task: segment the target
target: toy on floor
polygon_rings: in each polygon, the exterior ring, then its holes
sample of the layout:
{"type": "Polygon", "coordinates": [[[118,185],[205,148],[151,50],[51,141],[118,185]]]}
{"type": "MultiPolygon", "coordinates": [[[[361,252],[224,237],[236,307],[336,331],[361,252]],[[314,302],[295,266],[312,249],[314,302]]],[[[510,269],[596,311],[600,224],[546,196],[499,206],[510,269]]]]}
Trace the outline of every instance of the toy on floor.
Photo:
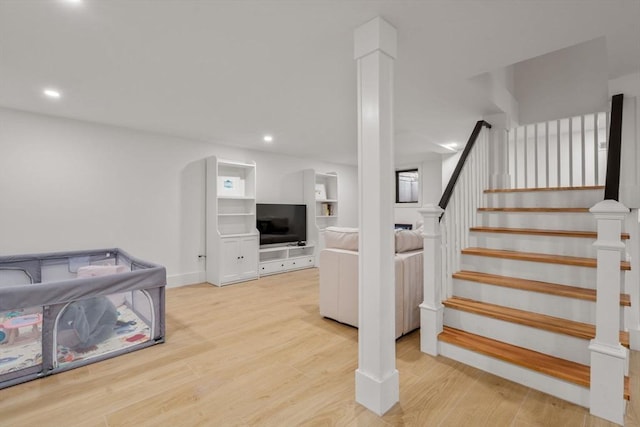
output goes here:
{"type": "Polygon", "coordinates": [[[101,342],[106,340],[113,335],[118,316],[116,308],[110,300],[103,296],[80,301],[75,301],[68,305],[62,314],[58,323],[58,343],[78,353],[84,353],[96,349],[96,345],[101,342]]]}
{"type": "Polygon", "coordinates": [[[0,342],[3,342],[6,336],[7,343],[12,344],[17,338],[19,334],[19,328],[23,327],[32,326],[32,329],[35,335],[39,333],[38,325],[42,324],[42,314],[36,314],[7,316],[7,320],[0,324],[0,328],[2,328],[2,337],[0,337],[0,342]]]}

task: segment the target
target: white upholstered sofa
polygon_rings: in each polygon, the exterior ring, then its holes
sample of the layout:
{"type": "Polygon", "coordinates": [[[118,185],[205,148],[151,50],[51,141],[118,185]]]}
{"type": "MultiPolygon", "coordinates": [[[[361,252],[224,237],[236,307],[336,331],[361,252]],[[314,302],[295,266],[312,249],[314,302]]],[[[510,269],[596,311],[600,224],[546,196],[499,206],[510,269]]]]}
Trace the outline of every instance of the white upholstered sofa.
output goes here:
{"type": "MultiPolygon", "coordinates": [[[[320,288],[319,309],[322,316],[353,326],[358,327],[358,228],[328,227],[324,232],[325,248],[320,253],[320,288]]],[[[419,305],[423,300],[423,258],[421,230],[397,230],[395,234],[396,252],[394,256],[395,270],[395,292],[396,338],[401,336],[419,327],[420,323],[419,305]]]]}

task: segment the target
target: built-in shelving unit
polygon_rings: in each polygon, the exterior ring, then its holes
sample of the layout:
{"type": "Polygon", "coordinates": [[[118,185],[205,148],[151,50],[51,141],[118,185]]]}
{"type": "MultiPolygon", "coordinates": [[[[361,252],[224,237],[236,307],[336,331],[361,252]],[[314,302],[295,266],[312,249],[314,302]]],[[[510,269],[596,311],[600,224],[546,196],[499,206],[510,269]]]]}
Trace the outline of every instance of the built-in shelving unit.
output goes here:
{"type": "Polygon", "coordinates": [[[307,240],[315,243],[317,247],[315,253],[316,259],[323,246],[323,241],[322,234],[323,230],[330,226],[334,226],[338,225],[339,206],[338,200],[338,177],[336,172],[319,173],[312,169],[304,170],[304,196],[307,207],[307,240]]]}
{"type": "Polygon", "coordinates": [[[304,246],[290,245],[283,245],[260,248],[259,255],[260,262],[259,267],[260,276],[280,273],[299,269],[315,267],[314,244],[308,244],[304,246]]]}
{"type": "Polygon", "coordinates": [[[258,233],[256,229],[256,166],[254,162],[247,163],[225,160],[213,156],[206,159],[206,220],[207,232],[206,241],[207,249],[206,276],[209,283],[219,286],[257,278],[258,274],[258,233]]]}

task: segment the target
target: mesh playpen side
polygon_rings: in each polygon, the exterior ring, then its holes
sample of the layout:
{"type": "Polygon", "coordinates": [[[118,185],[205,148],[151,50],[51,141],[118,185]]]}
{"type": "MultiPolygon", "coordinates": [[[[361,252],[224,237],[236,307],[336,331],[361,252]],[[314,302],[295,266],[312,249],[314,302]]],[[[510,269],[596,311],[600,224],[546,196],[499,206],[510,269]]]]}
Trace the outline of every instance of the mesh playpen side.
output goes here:
{"type": "Polygon", "coordinates": [[[0,389],[23,382],[99,361],[163,342],[165,335],[165,300],[166,272],[164,267],[135,258],[120,249],[97,250],[9,256],[0,257],[0,389]]]}

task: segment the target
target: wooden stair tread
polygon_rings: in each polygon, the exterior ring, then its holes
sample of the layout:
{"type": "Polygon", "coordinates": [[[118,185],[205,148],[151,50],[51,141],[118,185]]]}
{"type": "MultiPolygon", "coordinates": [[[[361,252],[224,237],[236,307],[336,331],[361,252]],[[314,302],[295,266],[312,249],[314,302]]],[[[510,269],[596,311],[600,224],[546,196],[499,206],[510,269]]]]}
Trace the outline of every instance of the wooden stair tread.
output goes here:
{"type": "MultiPolygon", "coordinates": [[[[583,339],[593,339],[595,336],[595,326],[590,324],[570,320],[546,315],[478,301],[455,296],[443,301],[443,305],[449,308],[468,312],[518,324],[567,335],[583,339]]],[[[629,348],[629,333],[625,331],[620,331],[619,337],[622,345],[629,348]]]]}
{"type": "MultiPolygon", "coordinates": [[[[445,326],[439,336],[439,340],[455,345],[529,369],[589,388],[590,384],[590,367],[570,361],[484,337],[445,326]]],[[[625,376],[624,399],[630,400],[630,387],[629,378],[625,376]]]]}
{"type": "Polygon", "coordinates": [[[497,212],[530,213],[589,213],[589,208],[575,207],[506,207],[496,208],[498,207],[482,207],[477,209],[480,212],[497,212]]]}
{"type": "MultiPolygon", "coordinates": [[[[596,290],[546,282],[525,279],[484,273],[471,271],[460,271],[453,274],[453,278],[492,285],[553,295],[596,302],[596,290]]],[[[627,294],[620,294],[620,306],[630,306],[630,296],[627,294]]]]}
{"type": "MultiPolygon", "coordinates": [[[[496,227],[485,227],[479,226],[477,227],[471,227],[469,231],[476,232],[498,233],[507,234],[515,234],[534,235],[547,236],[570,237],[584,238],[597,239],[597,231],[581,231],[559,230],[536,229],[528,228],[518,228],[496,227]]],[[[621,239],[627,241],[630,237],[628,233],[621,233],[621,239]]]]}
{"type": "Polygon", "coordinates": [[[528,188],[506,189],[490,189],[484,190],[484,193],[498,193],[521,192],[528,192],[551,191],[563,191],[586,190],[603,190],[605,186],[583,186],[581,187],[546,187],[528,188]]]}
{"type": "MultiPolygon", "coordinates": [[[[526,261],[579,266],[584,267],[597,268],[597,258],[592,258],[578,257],[536,253],[532,253],[516,251],[492,249],[473,247],[461,250],[462,254],[471,255],[526,261]]],[[[626,261],[621,261],[620,265],[620,269],[626,271],[630,270],[630,263],[626,261]]]]}

